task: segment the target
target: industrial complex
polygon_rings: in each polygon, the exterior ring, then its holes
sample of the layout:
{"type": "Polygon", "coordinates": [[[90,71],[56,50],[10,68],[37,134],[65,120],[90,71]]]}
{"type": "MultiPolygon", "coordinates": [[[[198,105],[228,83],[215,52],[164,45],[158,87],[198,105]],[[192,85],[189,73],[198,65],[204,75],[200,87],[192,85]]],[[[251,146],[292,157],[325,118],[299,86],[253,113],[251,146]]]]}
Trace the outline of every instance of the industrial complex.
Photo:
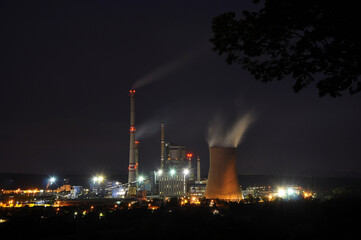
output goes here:
{"type": "Polygon", "coordinates": [[[97,201],[108,201],[112,199],[116,202],[124,200],[133,201],[141,201],[149,199],[157,199],[168,200],[172,198],[181,199],[187,202],[197,204],[203,199],[214,199],[238,202],[256,198],[263,201],[269,201],[278,197],[285,198],[290,198],[298,196],[307,197],[312,197],[313,193],[305,190],[299,186],[256,186],[248,187],[242,190],[242,186],[239,182],[236,170],[236,147],[213,146],[209,148],[210,161],[208,178],[201,179],[201,157],[187,151],[187,146],[174,144],[166,140],[166,124],[160,121],[160,155],[159,168],[153,170],[147,176],[139,175],[139,169],[141,162],[138,158],[139,141],[135,137],[136,130],[135,117],[135,95],[136,91],[133,89],[129,91],[130,101],[129,153],[128,182],[122,182],[118,180],[107,179],[102,175],[94,176],[88,186],[71,186],[65,181],[63,185],[55,189],[56,176],[49,178],[45,189],[11,190],[2,190],[1,195],[9,195],[13,194],[37,198],[38,200],[15,201],[10,198],[0,203],[4,207],[8,206],[39,205],[51,204],[58,206],[65,203],[69,204],[78,202],[97,201]]]}

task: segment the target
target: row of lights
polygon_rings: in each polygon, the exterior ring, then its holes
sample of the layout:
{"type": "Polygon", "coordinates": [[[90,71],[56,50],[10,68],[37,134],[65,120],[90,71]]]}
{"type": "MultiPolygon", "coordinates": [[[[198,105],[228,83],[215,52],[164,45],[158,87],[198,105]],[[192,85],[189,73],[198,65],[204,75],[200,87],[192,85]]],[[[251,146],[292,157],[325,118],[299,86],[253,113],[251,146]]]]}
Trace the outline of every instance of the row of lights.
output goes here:
{"type": "MultiPolygon", "coordinates": [[[[170,175],[172,176],[176,174],[176,170],[175,169],[171,169],[169,172],[170,175]]],[[[183,173],[184,175],[188,175],[189,173],[189,169],[183,169],[183,173]]],[[[163,174],[163,169],[162,171],[161,169],[157,171],[157,175],[160,176],[163,174]]]]}
{"type": "MultiPolygon", "coordinates": [[[[98,176],[94,176],[92,180],[93,180],[94,183],[100,183],[104,181],[106,179],[101,175],[96,175],[98,176]]],[[[56,177],[52,176],[54,177],[50,177],[48,181],[49,181],[50,184],[52,184],[56,182],[56,177]]],[[[173,176],[176,174],[176,170],[175,169],[171,169],[169,172],[170,175],[173,176]]],[[[183,173],[184,175],[188,175],[190,171],[188,170],[190,169],[183,169],[183,173]]],[[[139,176],[138,180],[139,182],[143,182],[145,180],[144,176],[139,176]]],[[[157,171],[157,175],[160,176],[163,174],[163,169],[162,171],[161,169],[157,171]]]]}
{"type": "MultiPolygon", "coordinates": [[[[94,176],[92,180],[93,180],[94,183],[100,183],[104,181],[106,179],[101,175],[97,175],[99,176],[94,176]]],[[[50,184],[50,185],[55,183],[57,179],[55,178],[57,177],[52,176],[54,177],[50,177],[48,180],[48,181],[50,184]]]]}

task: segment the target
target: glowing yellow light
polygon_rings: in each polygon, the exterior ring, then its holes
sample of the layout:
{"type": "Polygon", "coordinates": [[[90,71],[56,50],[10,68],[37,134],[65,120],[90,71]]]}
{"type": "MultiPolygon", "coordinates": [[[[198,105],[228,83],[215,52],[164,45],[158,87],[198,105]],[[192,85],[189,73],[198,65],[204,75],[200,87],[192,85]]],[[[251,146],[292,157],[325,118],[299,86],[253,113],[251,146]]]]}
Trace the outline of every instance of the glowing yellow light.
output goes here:
{"type": "Polygon", "coordinates": [[[279,190],[278,188],[277,196],[282,198],[283,197],[287,196],[286,195],[286,193],[285,189],[281,188],[279,190]]]}
{"type": "Polygon", "coordinates": [[[93,177],[93,182],[95,183],[99,183],[104,181],[104,177],[102,175],[98,175],[98,176],[93,177]]]}
{"type": "Polygon", "coordinates": [[[3,223],[8,221],[5,219],[0,219],[0,223],[3,223]]]}

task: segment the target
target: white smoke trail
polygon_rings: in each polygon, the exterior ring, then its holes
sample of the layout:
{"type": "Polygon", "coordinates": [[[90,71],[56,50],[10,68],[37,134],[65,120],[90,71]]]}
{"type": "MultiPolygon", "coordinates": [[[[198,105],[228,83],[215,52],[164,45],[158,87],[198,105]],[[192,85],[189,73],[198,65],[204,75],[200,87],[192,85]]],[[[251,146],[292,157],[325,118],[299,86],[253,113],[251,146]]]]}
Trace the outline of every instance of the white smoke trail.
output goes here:
{"type": "Polygon", "coordinates": [[[150,83],[160,80],[174,72],[187,65],[188,65],[198,57],[205,53],[204,49],[200,49],[195,51],[191,51],[175,59],[160,66],[142,77],[138,80],[132,85],[132,89],[139,89],[139,88],[149,84],[150,83]]]}
{"type": "Polygon", "coordinates": [[[255,120],[254,115],[251,111],[245,115],[241,117],[240,116],[230,129],[226,129],[224,125],[224,121],[219,117],[215,117],[215,118],[210,124],[208,130],[208,135],[207,140],[210,147],[218,146],[219,147],[237,147],[242,140],[243,136],[245,132],[253,121],[255,120]]]}
{"type": "Polygon", "coordinates": [[[179,58],[161,66],[152,71],[141,78],[133,84],[132,89],[138,89],[150,83],[161,79],[175,71],[190,61],[189,57],[187,56],[183,56],[179,58]]]}
{"type": "Polygon", "coordinates": [[[156,134],[160,131],[160,120],[156,119],[154,119],[138,125],[135,135],[136,139],[142,139],[150,137],[156,134]]]}

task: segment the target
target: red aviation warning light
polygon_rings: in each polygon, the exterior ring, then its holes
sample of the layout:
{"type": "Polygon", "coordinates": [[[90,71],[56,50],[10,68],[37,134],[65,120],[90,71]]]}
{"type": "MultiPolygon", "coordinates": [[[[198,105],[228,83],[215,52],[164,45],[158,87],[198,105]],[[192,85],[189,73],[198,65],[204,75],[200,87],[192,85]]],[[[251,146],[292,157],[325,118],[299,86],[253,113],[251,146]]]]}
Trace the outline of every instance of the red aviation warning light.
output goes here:
{"type": "Polygon", "coordinates": [[[135,141],[135,144],[139,144],[139,141],[135,141]]]}
{"type": "Polygon", "coordinates": [[[134,133],[136,130],[134,126],[131,126],[130,130],[129,128],[130,133],[134,133]]]}
{"type": "Polygon", "coordinates": [[[130,95],[134,95],[135,94],[135,90],[130,90],[129,93],[130,95]]]}
{"type": "Polygon", "coordinates": [[[192,153],[188,153],[187,156],[188,159],[191,159],[193,155],[192,153]]]}

